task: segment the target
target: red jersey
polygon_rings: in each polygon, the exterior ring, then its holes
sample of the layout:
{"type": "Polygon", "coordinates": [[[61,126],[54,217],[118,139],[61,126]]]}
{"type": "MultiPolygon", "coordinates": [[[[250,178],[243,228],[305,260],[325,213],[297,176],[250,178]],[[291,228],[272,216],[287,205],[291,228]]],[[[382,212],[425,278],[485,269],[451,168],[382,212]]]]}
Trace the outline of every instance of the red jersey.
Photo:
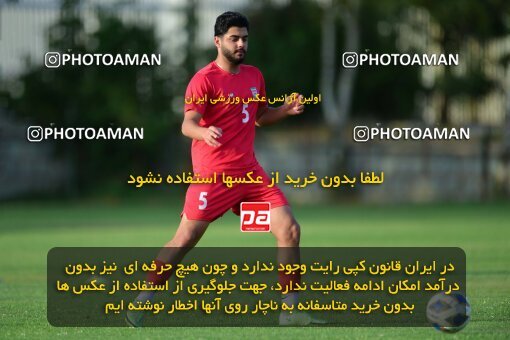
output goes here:
{"type": "Polygon", "coordinates": [[[214,126],[222,129],[222,136],[216,140],[223,145],[216,147],[211,147],[203,141],[193,139],[191,149],[194,172],[224,172],[239,173],[252,170],[259,165],[254,154],[254,145],[256,114],[259,108],[267,106],[267,101],[252,101],[244,104],[241,99],[255,98],[258,94],[260,98],[266,98],[265,84],[262,74],[256,67],[241,64],[239,73],[232,74],[222,69],[213,61],[196,73],[189,83],[185,94],[187,101],[184,108],[184,112],[191,111],[196,111],[202,116],[199,122],[200,126],[205,127],[214,126]],[[222,97],[226,99],[240,97],[239,103],[234,104],[223,101],[213,102],[217,99],[222,97]],[[197,103],[198,98],[206,99],[205,103],[197,103]]]}

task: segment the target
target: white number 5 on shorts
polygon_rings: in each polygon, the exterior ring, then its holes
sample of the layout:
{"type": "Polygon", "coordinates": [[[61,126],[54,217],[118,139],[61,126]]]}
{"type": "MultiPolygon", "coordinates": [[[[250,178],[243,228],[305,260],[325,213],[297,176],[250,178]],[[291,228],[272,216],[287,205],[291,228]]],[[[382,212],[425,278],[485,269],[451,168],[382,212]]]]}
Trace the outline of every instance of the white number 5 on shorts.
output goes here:
{"type": "Polygon", "coordinates": [[[199,199],[199,201],[202,203],[198,206],[199,210],[204,210],[207,206],[207,201],[206,197],[208,193],[206,192],[200,192],[199,199]]]}

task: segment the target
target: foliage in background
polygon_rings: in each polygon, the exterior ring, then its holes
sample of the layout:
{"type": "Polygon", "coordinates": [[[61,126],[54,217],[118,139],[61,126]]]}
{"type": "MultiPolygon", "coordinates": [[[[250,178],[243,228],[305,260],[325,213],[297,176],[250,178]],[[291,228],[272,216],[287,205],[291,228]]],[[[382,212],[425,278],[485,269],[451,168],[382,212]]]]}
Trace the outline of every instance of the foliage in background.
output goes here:
{"type": "MultiPolygon", "coordinates": [[[[467,59],[467,71],[462,73],[454,73],[451,68],[446,67],[442,75],[429,91],[439,93],[443,98],[440,110],[440,123],[444,124],[449,123],[449,104],[452,99],[463,98],[473,101],[481,100],[499,85],[487,73],[487,60],[491,58],[488,52],[490,43],[510,33],[510,2],[505,0],[469,1],[460,0],[438,1],[415,0],[410,4],[427,10],[433,22],[439,26],[440,32],[437,37],[429,37],[441,46],[442,53],[459,53],[461,58],[467,59]],[[476,53],[467,53],[472,52],[473,46],[477,49],[476,53]]],[[[404,2],[402,6],[408,7],[410,2],[404,2]]]]}
{"type": "MultiPolygon", "coordinates": [[[[101,184],[100,180],[124,178],[129,172],[143,172],[165,158],[177,164],[189,159],[189,153],[183,157],[180,151],[183,139],[179,133],[180,117],[172,112],[172,105],[183,92],[183,88],[198,66],[197,60],[213,60],[217,54],[213,44],[206,50],[198,50],[196,43],[200,30],[199,10],[204,10],[206,1],[193,0],[185,3],[183,14],[187,19],[183,28],[185,57],[177,68],[163,59],[162,66],[150,67],[117,66],[105,67],[98,66],[64,67],[53,69],[30,65],[17,81],[24,90],[9,100],[11,112],[31,119],[32,124],[78,127],[145,127],[144,141],[67,141],[56,144],[61,157],[71,161],[75,169],[74,187],[79,189],[101,184]]],[[[450,104],[457,100],[480,102],[495,90],[504,91],[488,74],[494,64],[487,51],[493,42],[510,33],[510,2],[505,0],[488,0],[483,2],[407,0],[379,1],[374,0],[360,0],[358,21],[360,34],[358,53],[431,53],[412,46],[412,50],[400,51],[399,40],[403,24],[410,26],[430,45],[439,46],[442,53],[466,53],[470,59],[466,70],[446,67],[431,85],[420,79],[420,67],[370,66],[359,67],[354,82],[348,120],[367,118],[383,121],[422,118],[417,97],[442,100],[438,123],[448,123],[450,104]],[[426,23],[406,14],[417,8],[424,10],[428,17],[426,23]],[[478,46],[479,54],[473,54],[467,46],[478,46]],[[429,30],[434,25],[434,34],[429,30]]],[[[327,1],[298,0],[280,1],[261,0],[250,4],[243,12],[250,20],[250,42],[246,62],[260,68],[265,77],[268,96],[278,96],[295,91],[308,95],[320,93],[322,31],[321,26],[327,1]]],[[[85,31],[79,8],[80,0],[62,0],[61,18],[48,32],[49,50],[73,53],[149,53],[161,53],[153,27],[140,22],[120,20],[117,13],[97,11],[98,29],[93,32],[85,31]]],[[[345,49],[345,25],[340,12],[335,12],[335,64],[331,71],[338,81],[345,49]]],[[[284,121],[283,125],[325,124],[321,105],[307,107],[306,114],[284,121]]],[[[331,4],[349,4],[358,0],[331,0],[331,4]]],[[[507,54],[504,64],[510,60],[507,54]]]]}
{"type": "MultiPolygon", "coordinates": [[[[163,55],[162,66],[65,66],[55,69],[48,69],[43,66],[31,67],[19,79],[24,89],[21,96],[12,101],[14,111],[33,120],[34,124],[48,126],[52,123],[58,127],[99,127],[144,128],[144,141],[104,141],[72,140],[56,144],[60,152],[73,162],[74,170],[74,189],[82,189],[93,183],[97,184],[112,177],[123,178],[130,172],[150,168],[161,158],[161,154],[173,152],[164,148],[176,122],[171,110],[172,90],[168,70],[164,70],[165,60],[163,55]]],[[[64,53],[145,54],[160,53],[159,46],[153,27],[125,22],[106,13],[97,12],[98,30],[88,34],[84,29],[83,22],[74,9],[75,1],[66,1],[62,7],[60,20],[49,29],[49,47],[51,51],[59,51],[64,53]]]]}
{"type": "MultiPolygon", "coordinates": [[[[416,106],[415,102],[417,93],[422,90],[419,77],[419,66],[409,66],[405,67],[392,65],[384,66],[367,66],[358,67],[358,77],[355,82],[353,104],[351,117],[356,119],[362,117],[372,118],[381,121],[388,121],[398,119],[410,119],[415,117],[416,106]]],[[[359,53],[389,54],[396,53],[404,53],[397,48],[398,35],[395,27],[400,19],[400,11],[395,2],[388,2],[373,0],[361,2],[360,14],[361,38],[359,53]]],[[[340,63],[337,67],[342,67],[340,63]]]]}

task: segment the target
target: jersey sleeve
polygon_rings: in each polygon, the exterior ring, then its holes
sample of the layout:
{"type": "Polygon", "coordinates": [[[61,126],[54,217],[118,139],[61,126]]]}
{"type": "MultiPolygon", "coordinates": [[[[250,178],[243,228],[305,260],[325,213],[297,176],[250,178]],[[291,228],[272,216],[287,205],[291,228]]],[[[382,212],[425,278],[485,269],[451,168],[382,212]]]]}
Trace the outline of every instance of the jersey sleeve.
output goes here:
{"type": "Polygon", "coordinates": [[[210,87],[210,83],[206,77],[206,76],[200,73],[196,73],[190,81],[187,87],[185,95],[185,99],[184,112],[193,111],[197,112],[204,116],[208,103],[210,96],[211,91],[210,87]]]}
{"type": "Polygon", "coordinates": [[[268,107],[268,101],[266,93],[265,82],[264,78],[261,72],[259,70],[258,72],[259,76],[260,90],[260,97],[262,98],[266,98],[266,100],[264,101],[259,101],[258,104],[258,109],[264,108],[268,107]]]}

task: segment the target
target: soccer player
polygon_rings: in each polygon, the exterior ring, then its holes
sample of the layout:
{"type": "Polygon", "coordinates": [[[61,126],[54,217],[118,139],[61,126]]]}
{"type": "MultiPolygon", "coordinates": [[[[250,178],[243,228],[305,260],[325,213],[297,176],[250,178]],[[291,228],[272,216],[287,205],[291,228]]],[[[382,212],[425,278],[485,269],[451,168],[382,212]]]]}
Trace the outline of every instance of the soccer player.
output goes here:
{"type": "MultiPolygon", "coordinates": [[[[229,189],[223,182],[208,184],[191,184],[188,189],[180,224],[172,240],[168,242],[160,252],[155,262],[159,266],[170,263],[174,265],[180,262],[191,247],[195,246],[210,224],[230,209],[239,214],[240,202],[271,202],[271,231],[275,237],[279,248],[288,247],[298,250],[300,238],[300,227],[293,215],[285,196],[277,186],[267,187],[271,181],[256,159],[254,153],[255,127],[272,124],[290,115],[300,114],[305,110],[298,97],[276,108],[269,108],[266,101],[255,101],[235,104],[222,102],[212,104],[208,101],[199,104],[197,100],[187,100],[184,109],[184,117],[182,125],[182,134],[192,139],[192,160],[194,172],[204,177],[210,176],[214,173],[225,173],[232,176],[243,176],[248,172],[253,171],[253,177],[262,176],[264,184],[238,184],[229,189]]],[[[247,52],[249,24],[247,19],[239,13],[225,12],[217,18],[214,29],[214,42],[218,52],[216,59],[197,72],[191,80],[186,91],[186,98],[201,98],[238,97],[243,98],[266,97],[264,78],[256,67],[242,64],[247,52]]],[[[307,314],[300,312],[281,312],[279,321],[281,325],[305,325],[316,321],[307,314]]],[[[279,251],[278,260],[282,263],[295,263],[299,261],[299,251],[279,251]]],[[[298,292],[291,292],[282,296],[282,302],[296,307],[298,300],[298,292]]],[[[141,326],[142,317],[139,312],[127,313],[127,322],[134,326],[141,326]]],[[[279,279],[281,286],[287,286],[290,281],[299,282],[299,275],[286,275],[280,274],[279,279]]],[[[162,285],[172,273],[166,271],[166,275],[151,275],[147,281],[162,285]]],[[[145,302],[152,299],[154,293],[144,292],[137,297],[137,301],[145,302]]]]}

